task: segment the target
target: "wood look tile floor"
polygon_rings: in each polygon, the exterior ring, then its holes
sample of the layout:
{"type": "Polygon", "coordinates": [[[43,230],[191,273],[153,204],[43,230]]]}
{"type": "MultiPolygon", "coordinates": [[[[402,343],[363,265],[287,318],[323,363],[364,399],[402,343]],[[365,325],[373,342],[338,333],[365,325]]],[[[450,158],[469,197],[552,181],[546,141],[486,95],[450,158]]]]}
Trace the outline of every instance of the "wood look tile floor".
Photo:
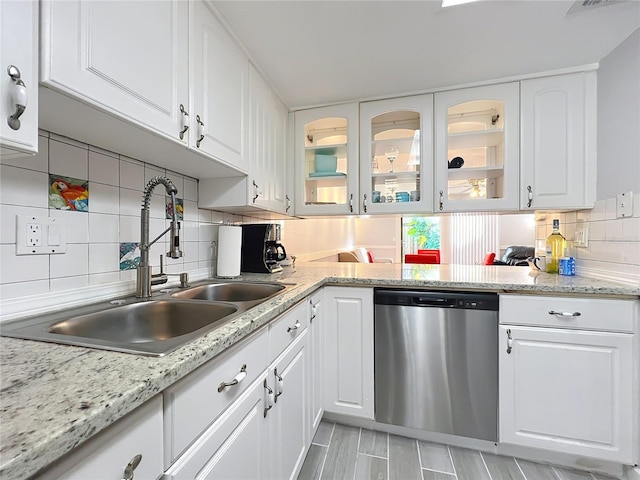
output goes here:
{"type": "Polygon", "coordinates": [[[297,480],[612,480],[614,478],[592,473],[543,464],[461,448],[447,446],[374,431],[322,421],[320,425],[297,480]]]}

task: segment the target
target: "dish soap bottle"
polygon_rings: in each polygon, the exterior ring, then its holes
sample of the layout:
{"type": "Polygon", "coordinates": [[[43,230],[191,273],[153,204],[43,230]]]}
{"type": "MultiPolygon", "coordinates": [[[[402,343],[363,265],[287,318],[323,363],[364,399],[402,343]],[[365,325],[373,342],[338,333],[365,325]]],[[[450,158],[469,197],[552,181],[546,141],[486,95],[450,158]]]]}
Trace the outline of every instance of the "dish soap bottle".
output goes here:
{"type": "Polygon", "coordinates": [[[553,219],[553,231],[548,237],[546,243],[547,273],[558,273],[559,269],[559,260],[564,254],[566,242],[559,230],[559,219],[553,219]]]}

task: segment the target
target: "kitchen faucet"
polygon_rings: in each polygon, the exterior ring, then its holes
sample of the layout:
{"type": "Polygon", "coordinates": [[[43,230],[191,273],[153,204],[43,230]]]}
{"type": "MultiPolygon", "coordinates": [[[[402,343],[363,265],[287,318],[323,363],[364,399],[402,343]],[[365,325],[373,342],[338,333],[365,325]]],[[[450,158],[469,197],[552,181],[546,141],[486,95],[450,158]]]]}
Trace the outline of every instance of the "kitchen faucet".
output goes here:
{"type": "Polygon", "coordinates": [[[143,193],[143,199],[141,211],[141,220],[140,263],[137,268],[136,297],[141,298],[151,298],[151,284],[161,283],[165,283],[167,279],[166,275],[162,275],[158,282],[153,283],[152,267],[149,262],[149,251],[151,246],[168,232],[170,232],[170,251],[166,254],[171,258],[176,259],[182,257],[182,253],[179,247],[179,236],[180,224],[177,218],[177,208],[176,199],[177,189],[172,182],[168,178],[161,176],[156,176],[148,182],[143,193]],[[171,195],[172,209],[172,216],[170,226],[153,240],[149,242],[149,223],[151,195],[154,188],[161,183],[165,186],[167,194],[171,195]]]}

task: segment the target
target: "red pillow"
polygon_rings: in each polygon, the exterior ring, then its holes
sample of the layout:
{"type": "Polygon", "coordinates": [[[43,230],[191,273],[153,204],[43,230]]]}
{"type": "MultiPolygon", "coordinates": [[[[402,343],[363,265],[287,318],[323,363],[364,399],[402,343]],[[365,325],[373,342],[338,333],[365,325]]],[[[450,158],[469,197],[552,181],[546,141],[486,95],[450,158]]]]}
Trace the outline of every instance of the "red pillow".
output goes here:
{"type": "Polygon", "coordinates": [[[369,251],[367,251],[368,258],[370,263],[374,263],[374,259],[372,253],[369,251]]]}
{"type": "Polygon", "coordinates": [[[493,265],[494,260],[496,255],[495,253],[487,253],[485,257],[483,263],[483,265],[493,265]]]}

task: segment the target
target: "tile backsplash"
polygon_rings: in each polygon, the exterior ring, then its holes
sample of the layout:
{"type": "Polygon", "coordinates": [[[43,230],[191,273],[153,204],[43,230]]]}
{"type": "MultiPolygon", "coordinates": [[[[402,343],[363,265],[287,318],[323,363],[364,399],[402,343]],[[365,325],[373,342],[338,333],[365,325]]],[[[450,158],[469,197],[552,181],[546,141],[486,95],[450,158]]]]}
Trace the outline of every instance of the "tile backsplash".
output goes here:
{"type": "Polygon", "coordinates": [[[536,212],[536,250],[544,250],[546,237],[551,233],[553,218],[560,219],[560,230],[567,240],[573,255],[576,259],[576,275],[607,279],[640,286],[640,191],[633,195],[633,217],[616,218],[616,198],[611,198],[597,201],[593,209],[570,212],[536,212]],[[587,228],[588,247],[571,246],[575,236],[576,229],[582,226],[587,228]]]}
{"type": "MultiPolygon", "coordinates": [[[[123,293],[134,292],[136,270],[120,270],[120,244],[140,241],[140,213],[143,190],[148,180],[157,175],[165,175],[176,185],[183,210],[181,240],[184,257],[176,260],[165,258],[165,272],[170,273],[189,272],[192,277],[210,275],[213,243],[217,236],[217,226],[225,222],[241,223],[248,218],[198,208],[198,183],[195,179],[48,132],[40,131],[39,152],[36,156],[3,159],[0,168],[0,298],[4,318],[10,302],[21,297],[51,297],[52,303],[57,295],[88,292],[89,299],[96,286],[109,287],[123,293]],[[67,227],[67,249],[65,254],[16,256],[16,215],[30,215],[60,219],[67,227]],[[50,175],[88,181],[88,212],[50,207],[50,175]]],[[[160,185],[153,192],[150,214],[150,237],[155,239],[168,225],[165,189],[160,185]]],[[[159,267],[159,257],[168,251],[167,236],[151,246],[150,257],[155,270],[159,267]]]]}

